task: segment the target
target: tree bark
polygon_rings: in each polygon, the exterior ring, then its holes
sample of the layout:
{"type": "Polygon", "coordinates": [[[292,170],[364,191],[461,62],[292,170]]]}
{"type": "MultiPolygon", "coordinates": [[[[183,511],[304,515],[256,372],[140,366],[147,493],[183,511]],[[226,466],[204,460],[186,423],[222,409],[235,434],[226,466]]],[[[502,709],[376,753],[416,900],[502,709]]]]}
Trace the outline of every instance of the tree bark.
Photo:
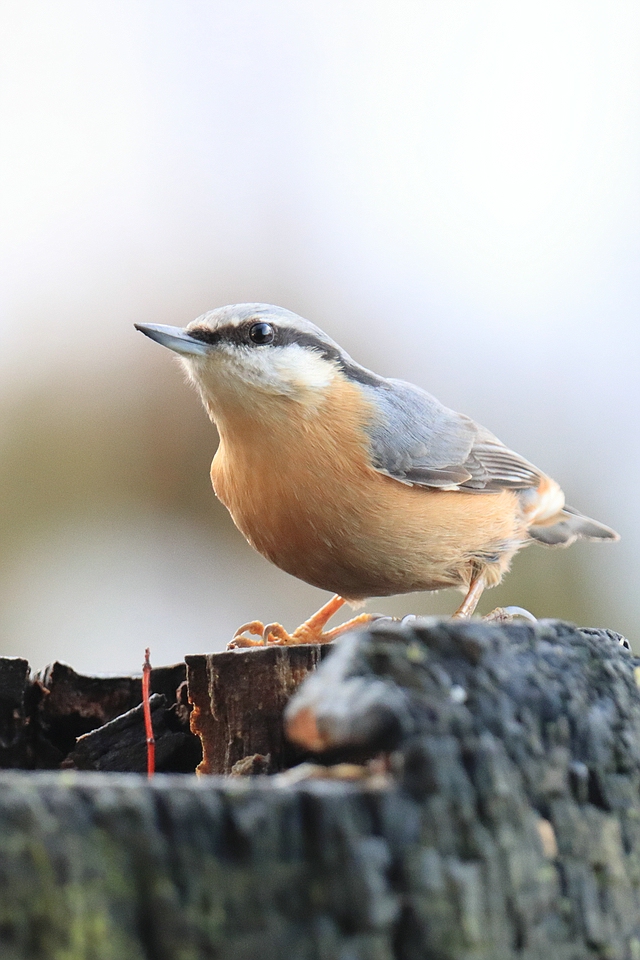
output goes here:
{"type": "Polygon", "coordinates": [[[291,696],[310,672],[314,670],[328,650],[327,645],[297,645],[287,647],[273,646],[186,657],[189,698],[193,706],[190,729],[200,737],[203,747],[203,758],[197,770],[202,774],[228,774],[245,768],[252,772],[251,763],[258,764],[263,772],[277,772],[296,762],[301,754],[284,738],[283,711],[291,696]]]}
{"type": "MultiPolygon", "coordinates": [[[[281,960],[419,960],[638,960],[640,948],[640,661],[604,632],[582,631],[561,623],[494,625],[427,620],[411,625],[376,624],[341,642],[299,691],[287,711],[289,728],[306,744],[312,739],[326,747],[362,746],[388,754],[389,776],[353,783],[326,780],[292,783],[292,774],[247,778],[159,776],[150,781],[137,775],[9,771],[0,774],[0,955],[3,960],[200,960],[281,960]]],[[[251,672],[251,651],[234,659],[251,672]]]]}
{"type": "Polygon", "coordinates": [[[21,767],[29,746],[26,725],[28,706],[27,706],[29,682],[29,663],[21,658],[0,658],[0,767],[21,767]]]}

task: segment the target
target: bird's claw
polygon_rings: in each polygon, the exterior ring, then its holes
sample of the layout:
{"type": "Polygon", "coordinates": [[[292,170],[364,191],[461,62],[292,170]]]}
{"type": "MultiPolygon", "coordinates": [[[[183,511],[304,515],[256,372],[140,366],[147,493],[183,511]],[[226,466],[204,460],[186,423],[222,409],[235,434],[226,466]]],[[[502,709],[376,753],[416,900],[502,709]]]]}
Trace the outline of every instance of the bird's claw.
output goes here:
{"type": "Polygon", "coordinates": [[[227,645],[228,650],[246,647],[267,646],[282,646],[308,644],[323,644],[331,642],[334,638],[358,625],[370,622],[378,618],[369,614],[361,614],[330,630],[324,629],[328,619],[345,601],[336,596],[315,615],[303,623],[290,634],[278,623],[270,623],[266,625],[256,620],[244,624],[237,630],[232,639],[227,645]]]}
{"type": "Polygon", "coordinates": [[[278,622],[268,624],[264,627],[263,634],[264,643],[270,645],[288,645],[296,642],[293,636],[288,633],[278,622]]]}
{"type": "Polygon", "coordinates": [[[237,629],[232,639],[227,645],[227,650],[264,645],[264,625],[259,621],[251,621],[244,624],[237,629]]]}
{"type": "Polygon", "coordinates": [[[297,642],[294,638],[286,632],[280,624],[272,623],[265,625],[260,621],[251,621],[238,628],[232,639],[227,645],[227,650],[269,645],[284,645],[297,642]]]}
{"type": "Polygon", "coordinates": [[[482,618],[486,622],[510,623],[516,618],[526,619],[531,622],[538,623],[537,618],[531,613],[522,607],[516,606],[509,606],[507,607],[498,607],[482,618]]]}

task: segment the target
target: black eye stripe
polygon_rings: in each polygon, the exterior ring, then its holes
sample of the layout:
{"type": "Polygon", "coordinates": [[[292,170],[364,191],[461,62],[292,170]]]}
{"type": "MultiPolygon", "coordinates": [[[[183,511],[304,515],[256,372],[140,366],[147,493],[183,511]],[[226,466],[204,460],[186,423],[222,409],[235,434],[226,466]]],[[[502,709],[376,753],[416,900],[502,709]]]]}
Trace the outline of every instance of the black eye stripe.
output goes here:
{"type": "Polygon", "coordinates": [[[350,380],[371,386],[379,386],[384,382],[382,378],[347,358],[337,347],[311,332],[304,332],[290,326],[271,324],[259,317],[255,316],[240,324],[226,324],[213,330],[203,327],[196,327],[189,330],[189,335],[195,339],[211,344],[225,343],[253,347],[249,332],[252,327],[265,323],[273,329],[273,338],[271,342],[272,346],[286,346],[290,344],[296,344],[303,348],[313,350],[325,359],[334,362],[350,380]]]}
{"type": "MultiPolygon", "coordinates": [[[[188,330],[189,335],[193,338],[213,345],[224,342],[237,345],[251,345],[250,330],[259,325],[273,326],[262,321],[258,318],[254,318],[239,324],[226,324],[213,330],[206,327],[196,327],[188,330]]],[[[276,328],[272,327],[276,334],[276,328]]]]}

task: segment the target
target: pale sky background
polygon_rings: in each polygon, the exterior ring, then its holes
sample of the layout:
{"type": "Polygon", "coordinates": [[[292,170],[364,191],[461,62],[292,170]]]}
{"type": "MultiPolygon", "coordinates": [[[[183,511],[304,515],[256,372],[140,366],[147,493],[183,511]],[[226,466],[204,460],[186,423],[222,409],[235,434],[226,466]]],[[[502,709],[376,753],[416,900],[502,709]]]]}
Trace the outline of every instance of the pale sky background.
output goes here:
{"type": "MultiPolygon", "coordinates": [[[[640,648],[638,566],[640,548],[638,374],[640,354],[640,8],[636,3],[355,0],[58,1],[4,0],[0,13],[0,655],[25,655],[37,669],[57,657],[82,670],[115,673],[138,669],[147,643],[156,665],[223,646],[239,623],[256,617],[293,627],[327,598],[253,555],[213,497],[207,476],[216,436],[169,354],[134,332],[133,322],[185,324],[206,310],[228,302],[277,302],[318,323],[359,360],[384,374],[412,380],[474,418],[562,483],[569,503],[619,530],[620,544],[581,544],[556,553],[533,547],[516,559],[513,573],[483,600],[483,612],[502,602],[528,606],[539,616],[558,616],[621,630],[640,648]]],[[[401,613],[456,609],[458,593],[371,602],[369,609],[401,613]]]]}

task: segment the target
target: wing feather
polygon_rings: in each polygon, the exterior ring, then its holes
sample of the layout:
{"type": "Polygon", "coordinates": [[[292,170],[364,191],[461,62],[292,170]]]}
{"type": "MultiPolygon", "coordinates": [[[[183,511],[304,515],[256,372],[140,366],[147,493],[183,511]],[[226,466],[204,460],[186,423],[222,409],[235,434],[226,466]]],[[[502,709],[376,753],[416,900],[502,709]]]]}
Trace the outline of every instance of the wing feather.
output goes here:
{"type": "Polygon", "coordinates": [[[525,489],[538,486],[543,475],[536,467],[508,448],[489,432],[468,417],[451,410],[423,390],[402,380],[382,380],[378,385],[361,387],[374,403],[378,415],[368,428],[374,465],[377,470],[403,483],[435,488],[473,492],[497,492],[506,488],[525,489]]]}

